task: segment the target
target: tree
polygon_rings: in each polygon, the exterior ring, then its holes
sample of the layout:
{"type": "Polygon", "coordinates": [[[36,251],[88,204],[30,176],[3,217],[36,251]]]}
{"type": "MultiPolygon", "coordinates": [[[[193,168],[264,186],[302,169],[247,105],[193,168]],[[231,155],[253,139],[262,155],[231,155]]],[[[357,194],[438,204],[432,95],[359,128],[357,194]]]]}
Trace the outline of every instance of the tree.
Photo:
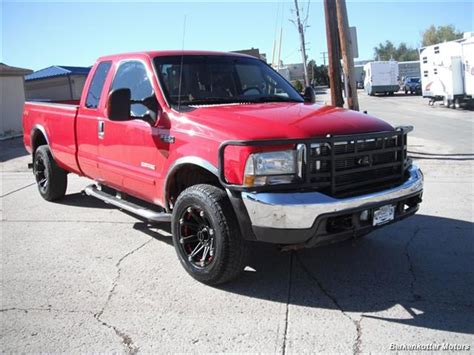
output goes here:
{"type": "Polygon", "coordinates": [[[451,41],[462,38],[463,33],[455,29],[454,25],[440,26],[436,27],[432,25],[426,29],[422,34],[422,46],[427,46],[436,44],[441,43],[447,41],[451,41]]]}
{"type": "Polygon", "coordinates": [[[396,47],[392,42],[387,40],[385,43],[380,43],[378,46],[374,48],[374,56],[376,60],[388,60],[392,59],[398,61],[402,61],[419,60],[418,50],[410,47],[406,43],[402,42],[396,47]]]}
{"type": "Polygon", "coordinates": [[[303,92],[303,85],[301,81],[300,80],[296,80],[293,85],[295,89],[299,92],[303,92]]]}
{"type": "Polygon", "coordinates": [[[310,60],[308,63],[307,70],[310,81],[312,85],[328,85],[329,83],[329,79],[328,74],[327,67],[323,65],[318,66],[314,60],[310,60]]]}

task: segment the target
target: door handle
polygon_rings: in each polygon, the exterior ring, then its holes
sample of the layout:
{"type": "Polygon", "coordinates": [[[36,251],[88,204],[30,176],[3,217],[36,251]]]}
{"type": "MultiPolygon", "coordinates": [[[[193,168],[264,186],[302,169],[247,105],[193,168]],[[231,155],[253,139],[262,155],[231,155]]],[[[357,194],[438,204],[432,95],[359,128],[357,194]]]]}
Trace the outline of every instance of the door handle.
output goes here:
{"type": "Polygon", "coordinates": [[[104,130],[105,125],[104,121],[99,121],[98,124],[98,135],[99,139],[103,139],[105,131],[104,133],[104,130]]]}

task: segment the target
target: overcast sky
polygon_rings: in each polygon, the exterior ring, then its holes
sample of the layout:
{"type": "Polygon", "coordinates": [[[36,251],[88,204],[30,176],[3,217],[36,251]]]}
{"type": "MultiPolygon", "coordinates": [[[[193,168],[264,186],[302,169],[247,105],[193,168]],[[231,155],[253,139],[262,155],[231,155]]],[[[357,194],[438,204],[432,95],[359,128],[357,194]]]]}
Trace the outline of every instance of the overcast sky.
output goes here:
{"type": "MultiPolygon", "coordinates": [[[[198,2],[39,2],[1,1],[2,48],[1,61],[7,64],[36,70],[52,65],[70,65],[87,66],[92,65],[96,58],[102,55],[132,51],[158,49],[181,49],[183,45],[183,23],[186,15],[186,28],[184,42],[184,49],[233,50],[255,47],[267,54],[267,59],[271,61],[273,44],[282,26],[283,36],[281,58],[286,64],[301,61],[296,27],[288,20],[293,18],[293,1],[279,0],[263,2],[242,1],[238,2],[222,1],[198,2]]],[[[452,24],[461,31],[473,31],[473,1],[460,2],[450,1],[427,2],[401,1],[347,1],[350,26],[356,26],[358,31],[359,59],[369,59],[373,57],[373,47],[386,39],[398,43],[403,41],[414,47],[419,45],[422,31],[431,24],[440,25],[452,24]]],[[[326,51],[326,39],[322,1],[311,1],[309,8],[308,25],[306,36],[309,58],[321,63],[321,52],[326,51]]],[[[300,2],[301,7],[307,10],[307,3],[300,2]]]]}

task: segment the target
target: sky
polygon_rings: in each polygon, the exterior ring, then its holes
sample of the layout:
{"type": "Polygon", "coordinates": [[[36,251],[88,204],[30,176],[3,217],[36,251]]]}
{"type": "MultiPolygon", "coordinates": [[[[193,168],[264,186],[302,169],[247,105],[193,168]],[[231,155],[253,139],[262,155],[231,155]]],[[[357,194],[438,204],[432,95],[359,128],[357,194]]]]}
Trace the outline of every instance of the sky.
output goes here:
{"type": "MultiPolygon", "coordinates": [[[[271,62],[273,46],[281,27],[283,32],[281,58],[286,63],[302,62],[297,29],[290,19],[294,19],[294,0],[260,1],[228,1],[140,2],[78,1],[74,2],[36,1],[31,2],[0,0],[1,36],[1,46],[0,61],[10,65],[36,70],[53,65],[91,66],[99,55],[145,50],[176,49],[195,49],[229,51],[254,47],[267,54],[267,59],[271,62]]],[[[356,1],[346,0],[350,26],[357,26],[359,54],[359,59],[373,59],[373,48],[388,39],[396,44],[404,42],[413,47],[419,47],[422,31],[431,25],[453,25],[462,32],[473,31],[474,1],[380,1],[356,1]]],[[[322,63],[322,52],[327,50],[323,5],[322,1],[312,0],[309,5],[306,39],[309,59],[315,59],[318,64],[322,63]]],[[[300,7],[306,11],[309,3],[300,1],[300,7]]]]}

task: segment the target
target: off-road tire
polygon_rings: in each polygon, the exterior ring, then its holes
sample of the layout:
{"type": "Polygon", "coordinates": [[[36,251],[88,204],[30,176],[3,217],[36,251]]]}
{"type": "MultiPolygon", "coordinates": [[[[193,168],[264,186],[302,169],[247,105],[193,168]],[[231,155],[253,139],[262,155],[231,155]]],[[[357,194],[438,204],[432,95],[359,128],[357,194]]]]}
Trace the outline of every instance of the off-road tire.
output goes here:
{"type": "Polygon", "coordinates": [[[60,199],[65,196],[67,185],[67,172],[58,166],[55,161],[48,146],[46,145],[42,145],[36,149],[33,162],[33,172],[35,176],[40,195],[47,201],[54,201],[60,199]]]}
{"type": "Polygon", "coordinates": [[[237,277],[244,269],[248,252],[247,242],[242,239],[233,209],[225,191],[212,185],[200,184],[188,188],[180,194],[173,209],[172,227],[173,243],[179,259],[185,270],[195,279],[205,284],[214,285],[225,283],[237,277]],[[181,237],[184,233],[182,228],[184,223],[183,218],[190,209],[202,211],[204,219],[209,222],[210,227],[213,231],[215,248],[212,260],[208,266],[202,267],[195,265],[196,261],[189,260],[190,253],[186,251],[181,237]]]}

